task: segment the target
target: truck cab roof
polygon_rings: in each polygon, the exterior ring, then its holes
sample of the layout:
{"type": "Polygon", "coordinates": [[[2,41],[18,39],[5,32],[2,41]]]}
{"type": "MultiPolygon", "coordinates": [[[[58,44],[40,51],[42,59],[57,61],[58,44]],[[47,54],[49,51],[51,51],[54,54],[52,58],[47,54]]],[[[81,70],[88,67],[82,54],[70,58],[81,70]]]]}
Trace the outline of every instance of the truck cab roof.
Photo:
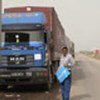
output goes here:
{"type": "Polygon", "coordinates": [[[46,18],[44,13],[42,12],[26,12],[28,13],[24,12],[20,12],[22,13],[6,13],[2,14],[2,23],[3,25],[16,24],[45,24],[46,22],[46,18]]]}
{"type": "Polygon", "coordinates": [[[46,18],[44,13],[42,12],[26,12],[28,13],[24,12],[20,12],[22,13],[6,13],[2,14],[2,30],[7,31],[9,31],[13,29],[15,31],[16,30],[20,30],[18,31],[23,30],[32,30],[44,28],[42,27],[44,26],[46,22],[46,18]]]}

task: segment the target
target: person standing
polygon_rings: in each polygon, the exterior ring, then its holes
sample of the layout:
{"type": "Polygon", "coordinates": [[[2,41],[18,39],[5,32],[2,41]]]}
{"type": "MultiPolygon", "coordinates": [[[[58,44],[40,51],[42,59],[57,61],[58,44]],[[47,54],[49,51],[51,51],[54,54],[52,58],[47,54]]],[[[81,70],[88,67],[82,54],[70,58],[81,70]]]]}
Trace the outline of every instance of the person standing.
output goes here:
{"type": "Polygon", "coordinates": [[[61,90],[62,92],[62,96],[63,100],[70,100],[70,95],[71,83],[71,79],[72,75],[71,77],[72,68],[74,65],[74,60],[72,56],[68,51],[68,48],[66,47],[64,47],[61,49],[62,53],[60,60],[60,67],[63,66],[67,67],[70,72],[70,75],[61,83],[60,84],[61,90]]]}

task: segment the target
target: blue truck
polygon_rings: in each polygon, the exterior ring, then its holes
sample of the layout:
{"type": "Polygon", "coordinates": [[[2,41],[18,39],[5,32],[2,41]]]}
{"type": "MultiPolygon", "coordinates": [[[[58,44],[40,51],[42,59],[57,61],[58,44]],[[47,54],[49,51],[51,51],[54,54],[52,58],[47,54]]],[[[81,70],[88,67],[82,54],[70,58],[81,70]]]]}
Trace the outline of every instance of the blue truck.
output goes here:
{"type": "Polygon", "coordinates": [[[55,75],[55,72],[57,68],[59,65],[60,49],[61,47],[66,45],[67,42],[64,42],[67,40],[67,36],[65,39],[65,36],[64,31],[57,16],[53,19],[56,20],[51,22],[55,22],[54,27],[53,26],[54,31],[51,32],[47,27],[48,19],[45,13],[41,11],[29,12],[24,12],[26,11],[22,12],[14,12],[10,13],[10,12],[2,14],[2,31],[1,35],[0,52],[0,85],[25,85],[36,84],[36,85],[40,84],[47,87],[50,90],[52,86],[55,75]]]}

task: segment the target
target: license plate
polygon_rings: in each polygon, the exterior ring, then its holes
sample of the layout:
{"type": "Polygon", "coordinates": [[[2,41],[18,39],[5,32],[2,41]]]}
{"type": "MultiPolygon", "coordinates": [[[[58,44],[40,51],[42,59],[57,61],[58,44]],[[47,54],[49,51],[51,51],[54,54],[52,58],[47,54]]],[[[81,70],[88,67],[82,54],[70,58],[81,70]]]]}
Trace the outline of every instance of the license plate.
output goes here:
{"type": "Polygon", "coordinates": [[[15,73],[11,73],[11,76],[15,77],[20,76],[24,76],[24,73],[20,72],[16,73],[15,71],[15,73]]]}
{"type": "Polygon", "coordinates": [[[26,76],[31,77],[32,76],[32,72],[26,72],[25,74],[26,76]]]}

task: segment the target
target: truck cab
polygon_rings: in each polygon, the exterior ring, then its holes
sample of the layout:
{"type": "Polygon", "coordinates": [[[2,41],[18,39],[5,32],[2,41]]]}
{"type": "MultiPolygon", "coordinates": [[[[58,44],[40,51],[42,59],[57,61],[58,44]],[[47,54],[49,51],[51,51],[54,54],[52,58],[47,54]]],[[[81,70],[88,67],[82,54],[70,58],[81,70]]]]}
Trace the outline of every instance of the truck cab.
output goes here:
{"type": "Polygon", "coordinates": [[[48,52],[47,37],[47,32],[44,26],[44,25],[46,22],[46,18],[43,12],[36,12],[32,13],[28,12],[29,13],[22,12],[24,13],[6,13],[2,15],[2,41],[0,44],[0,84],[3,85],[1,84],[10,85],[8,84],[16,85],[35,84],[46,84],[48,88],[49,87],[51,86],[51,81],[52,81],[50,68],[51,64],[47,62],[50,62],[50,60],[48,56],[46,56],[48,52]]]}

